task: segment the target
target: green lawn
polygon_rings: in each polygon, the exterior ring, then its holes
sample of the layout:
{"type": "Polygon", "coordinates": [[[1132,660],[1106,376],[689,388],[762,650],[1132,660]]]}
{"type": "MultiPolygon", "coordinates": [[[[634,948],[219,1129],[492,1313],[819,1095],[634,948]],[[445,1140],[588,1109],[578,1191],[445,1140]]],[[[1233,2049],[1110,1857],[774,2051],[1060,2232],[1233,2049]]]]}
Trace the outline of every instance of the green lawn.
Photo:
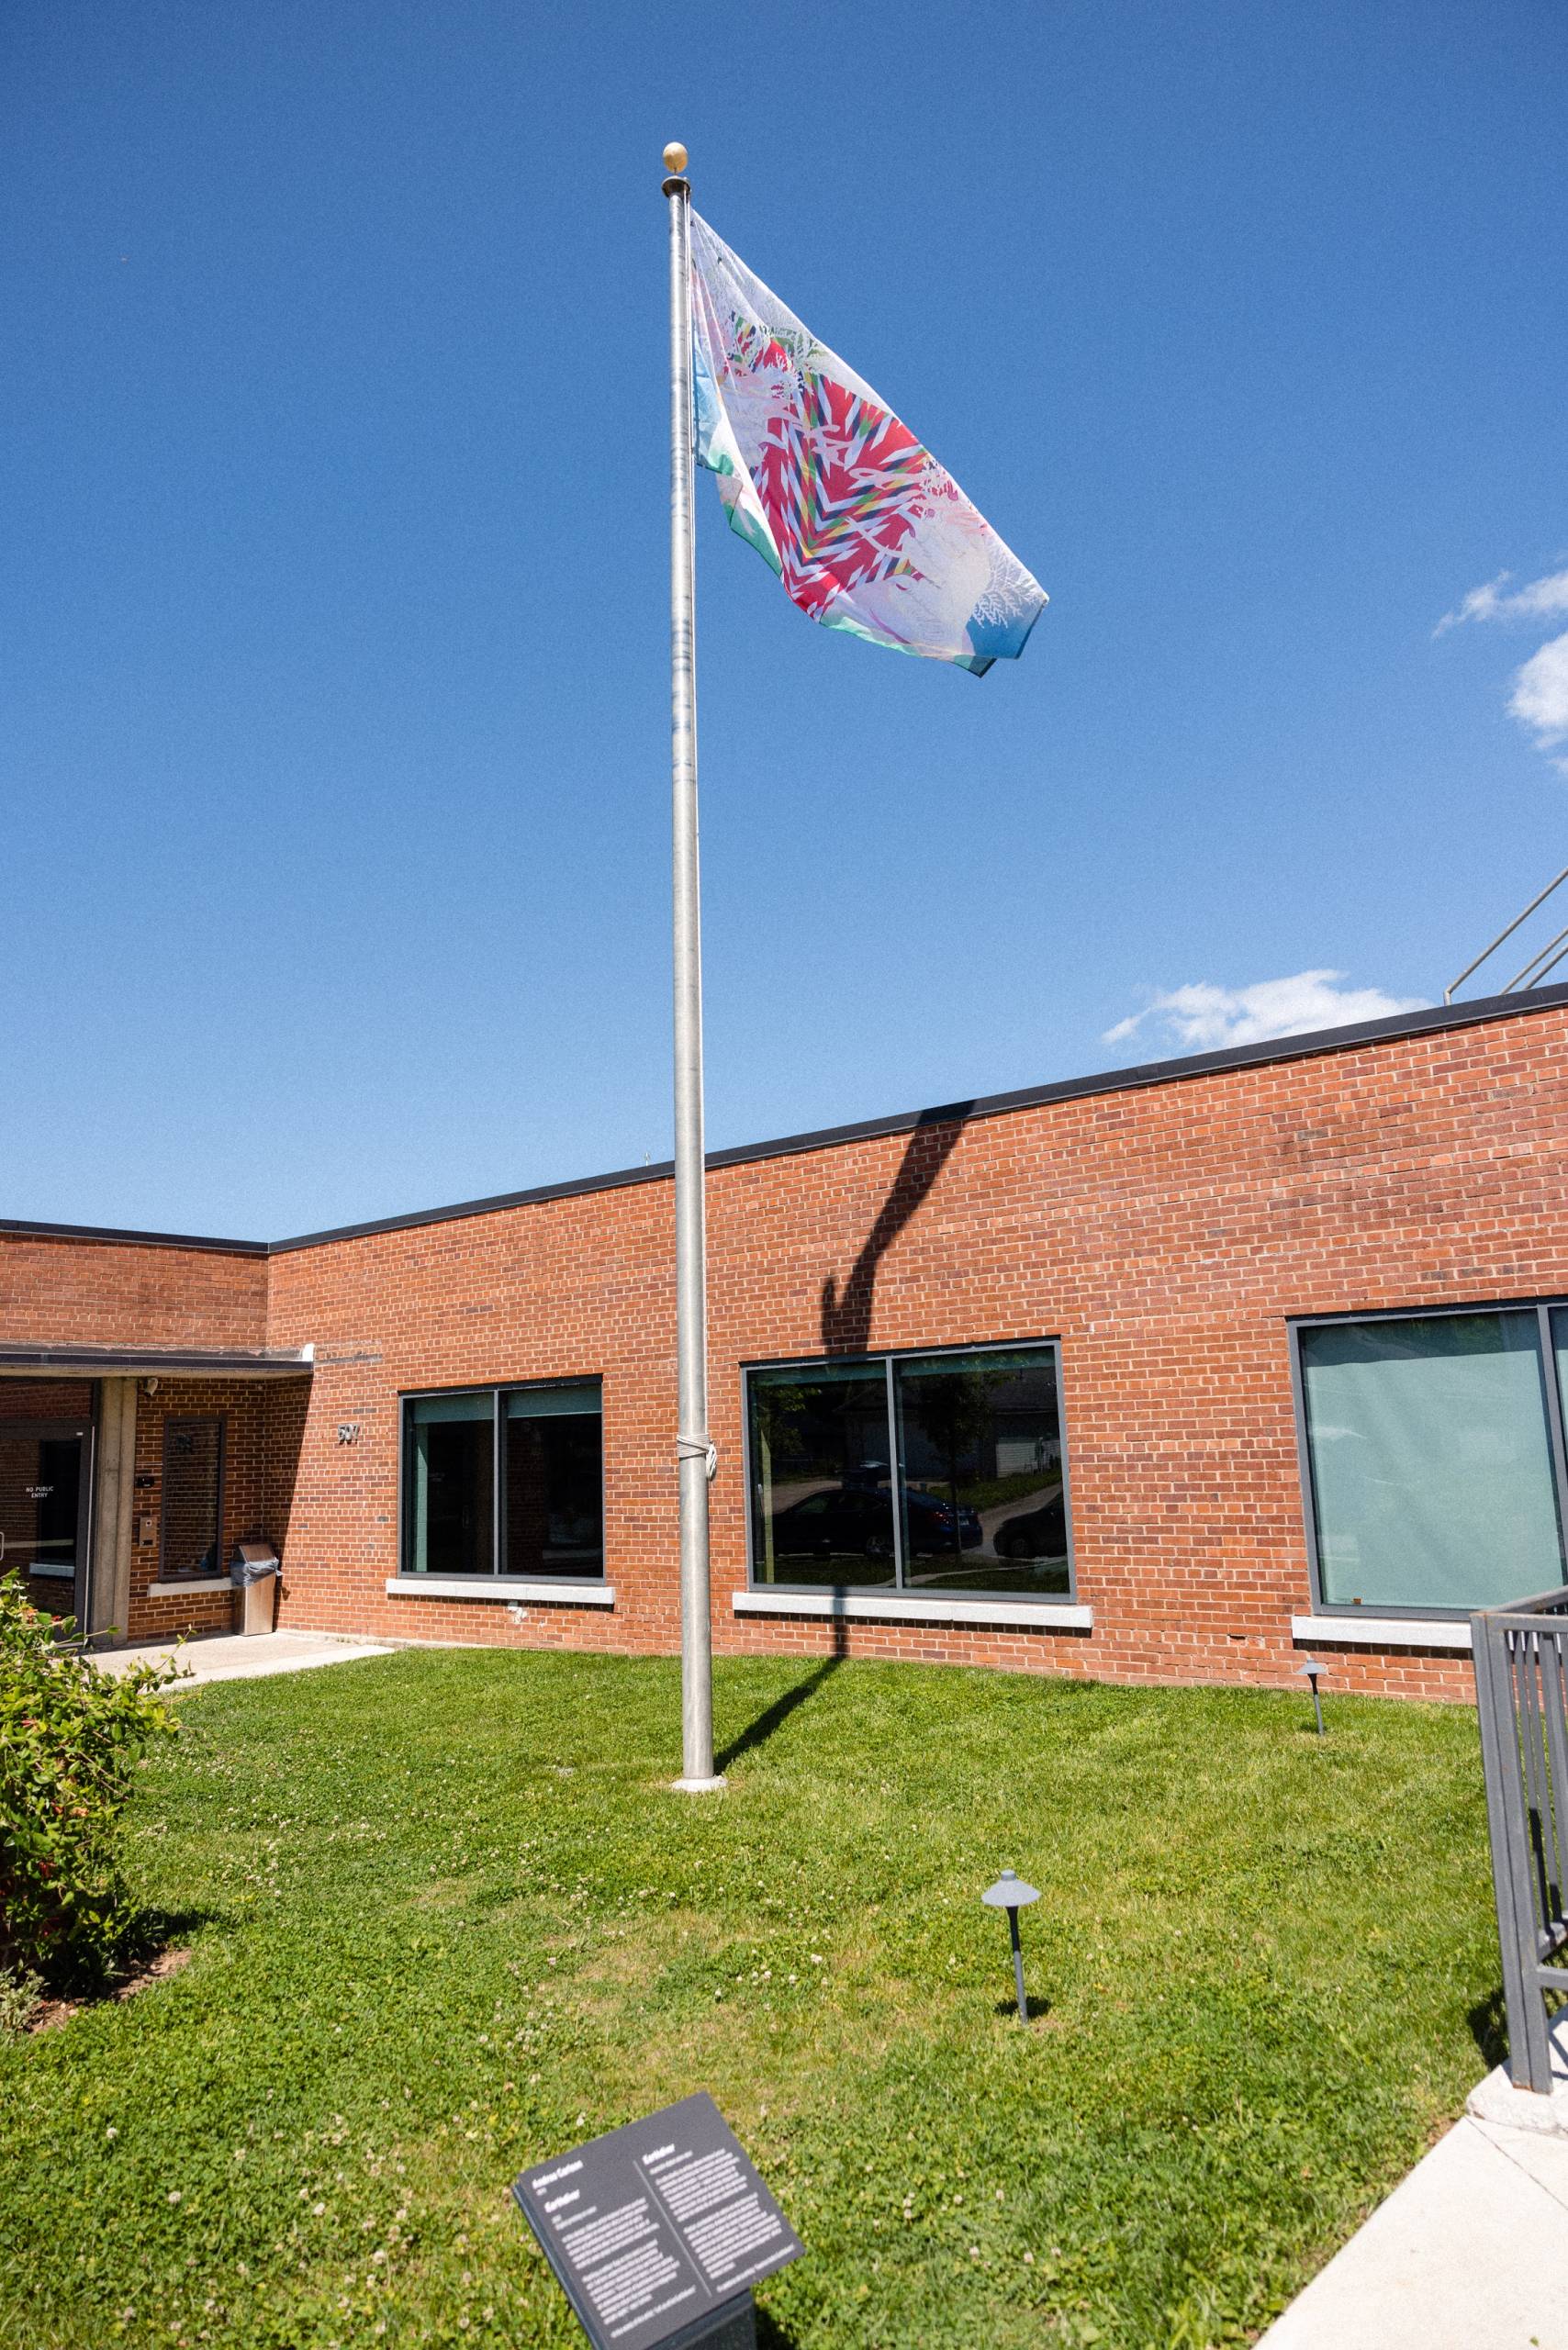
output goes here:
{"type": "Polygon", "coordinates": [[[949,1670],[746,1660],[717,1668],[720,1738],[739,1743],[725,1796],[692,1801],[664,1790],[678,1736],[678,1670],[667,1662],[438,1651],[208,1690],[181,1701],[184,1732],[148,1771],[135,1824],[134,1874],[143,1897],[175,1913],[195,1956],[178,1975],[0,2053],[0,2341],[30,2350],[103,2350],[103,2345],[570,2344],[582,2339],[505,2189],[524,2165],[701,2086],[711,2091],[792,2217],[809,2255],[759,2290],[767,2344],[969,2350],[1020,2344],[1197,2345],[1247,2341],[1456,2112],[1483,2063],[1471,2023],[1492,2014],[1496,1971],[1474,1719],[1466,1712],[1327,1697],[1330,1736],[1316,1740],[1305,1695],[1113,1688],[949,1670]],[[1049,2005],[1026,2031],[1012,2014],[1004,1924],[977,1897],[1008,1862],[1045,1891],[1025,1922],[1031,1991],[1049,2005]]]}

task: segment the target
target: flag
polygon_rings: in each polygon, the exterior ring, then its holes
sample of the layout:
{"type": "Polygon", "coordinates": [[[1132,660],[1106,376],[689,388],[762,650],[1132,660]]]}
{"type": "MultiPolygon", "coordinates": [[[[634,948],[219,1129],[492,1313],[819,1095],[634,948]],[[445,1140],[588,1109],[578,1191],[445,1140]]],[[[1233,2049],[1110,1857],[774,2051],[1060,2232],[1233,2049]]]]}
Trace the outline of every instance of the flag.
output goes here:
{"type": "Polygon", "coordinates": [[[999,657],[1017,657],[1047,599],[1039,586],[942,467],[859,376],[815,338],[694,212],[690,215],[696,458],[715,474],[732,528],[759,552],[781,577],[791,600],[817,622],[907,654],[952,662],[980,676],[999,657]]]}

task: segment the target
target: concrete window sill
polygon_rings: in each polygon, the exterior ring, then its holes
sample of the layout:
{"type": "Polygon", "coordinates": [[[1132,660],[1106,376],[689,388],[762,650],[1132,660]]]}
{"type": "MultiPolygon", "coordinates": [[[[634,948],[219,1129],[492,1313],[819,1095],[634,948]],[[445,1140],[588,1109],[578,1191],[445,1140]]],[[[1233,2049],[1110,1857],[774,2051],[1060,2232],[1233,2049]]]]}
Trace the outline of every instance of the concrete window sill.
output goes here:
{"type": "Polygon", "coordinates": [[[734,1614],[935,1623],[1085,1632],[1092,1629],[1092,1608],[1068,1603],[1022,1600],[924,1597],[910,1592],[890,1592],[886,1595],[749,1589],[733,1592],[732,1602],[734,1614]]]}
{"type": "Polygon", "coordinates": [[[1450,1618],[1430,1619],[1356,1616],[1322,1615],[1293,1616],[1291,1620],[1293,1638],[1297,1643],[1335,1643],[1378,1650],[1403,1648],[1443,1649],[1469,1654],[1473,1647],[1470,1623],[1450,1618]]]}
{"type": "Polygon", "coordinates": [[[234,1595],[236,1588],[227,1575],[218,1578],[184,1579],[166,1582],[155,1582],[147,1587],[146,1596],[151,1598],[222,1593],[234,1595]]]}
{"type": "Polygon", "coordinates": [[[388,1578],[385,1586],[389,1596],[458,1599],[507,1604],[532,1602],[579,1606],[610,1607],[614,1606],[615,1589],[603,1582],[581,1580],[524,1579],[500,1576],[445,1577],[415,1574],[388,1578]]]}

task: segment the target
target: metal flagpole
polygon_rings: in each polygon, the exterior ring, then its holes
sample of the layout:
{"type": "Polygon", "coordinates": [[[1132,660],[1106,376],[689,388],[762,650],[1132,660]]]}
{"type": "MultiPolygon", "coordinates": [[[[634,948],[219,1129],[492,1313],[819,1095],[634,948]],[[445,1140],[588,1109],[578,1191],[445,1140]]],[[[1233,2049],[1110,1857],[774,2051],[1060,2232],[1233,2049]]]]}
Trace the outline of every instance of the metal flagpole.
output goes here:
{"type": "Polygon", "coordinates": [[[697,784],[693,518],[693,429],[688,159],[685,148],[674,143],[664,151],[669,223],[671,403],[671,656],[674,961],[675,1206],[678,1414],[678,1451],[682,1645],[682,1774],[675,1785],[696,1794],[723,1786],[713,1767],[709,1542],[709,1484],[714,1459],[707,1430],[706,1298],[699,837],[697,784]]]}

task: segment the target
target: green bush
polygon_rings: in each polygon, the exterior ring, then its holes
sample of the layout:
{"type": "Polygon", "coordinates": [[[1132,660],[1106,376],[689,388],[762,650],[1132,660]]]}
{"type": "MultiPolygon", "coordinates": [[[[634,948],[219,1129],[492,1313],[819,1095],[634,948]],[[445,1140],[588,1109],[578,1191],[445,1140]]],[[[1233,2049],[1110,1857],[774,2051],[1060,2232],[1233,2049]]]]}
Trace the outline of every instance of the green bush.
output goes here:
{"type": "Polygon", "coordinates": [[[28,1969],[10,1970],[0,1967],[0,2041],[26,2031],[39,2002],[43,1988],[40,1979],[28,1969]]]}
{"type": "Polygon", "coordinates": [[[14,1576],[0,1577],[0,1974],[35,1972],[55,1989],[88,1987],[108,1976],[124,1955],[134,1920],[119,1869],[118,1820],[147,1745],[177,1727],[160,1693],[174,1673],[140,1664],[123,1676],[101,1673],[84,1654],[61,1643],[73,1628],[32,1607],[14,1576]]]}

